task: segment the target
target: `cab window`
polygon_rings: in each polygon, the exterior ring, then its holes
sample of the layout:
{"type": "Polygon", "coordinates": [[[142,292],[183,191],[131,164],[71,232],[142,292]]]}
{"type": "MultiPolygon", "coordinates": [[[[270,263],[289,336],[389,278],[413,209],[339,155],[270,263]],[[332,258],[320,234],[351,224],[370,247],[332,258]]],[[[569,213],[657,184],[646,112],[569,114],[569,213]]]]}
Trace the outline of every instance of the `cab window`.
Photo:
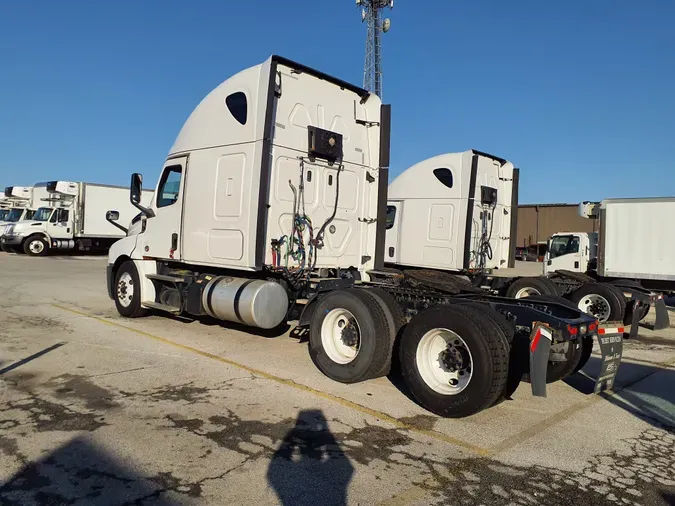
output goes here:
{"type": "Polygon", "coordinates": [[[386,228],[387,230],[391,229],[394,225],[395,223],[396,207],[394,206],[387,206],[386,217],[386,228]]]}
{"type": "Polygon", "coordinates": [[[178,165],[166,167],[162,177],[157,194],[157,207],[159,208],[169,206],[175,203],[178,199],[180,188],[182,173],[182,167],[178,165]]]}
{"type": "Polygon", "coordinates": [[[554,258],[565,255],[579,252],[579,240],[578,236],[567,235],[569,236],[557,236],[552,239],[549,249],[549,258],[553,259],[554,258]]]}

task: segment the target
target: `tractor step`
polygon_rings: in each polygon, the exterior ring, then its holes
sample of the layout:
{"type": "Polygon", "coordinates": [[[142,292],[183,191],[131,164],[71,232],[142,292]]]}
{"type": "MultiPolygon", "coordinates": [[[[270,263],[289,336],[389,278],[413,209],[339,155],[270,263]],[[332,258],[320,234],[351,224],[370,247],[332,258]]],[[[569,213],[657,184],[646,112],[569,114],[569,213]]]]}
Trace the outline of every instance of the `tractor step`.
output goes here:
{"type": "Polygon", "coordinates": [[[147,308],[160,310],[174,314],[179,314],[183,311],[181,309],[174,306],[153,302],[144,302],[142,305],[147,308]]]}
{"type": "Polygon", "coordinates": [[[167,275],[157,274],[146,274],[146,278],[152,280],[167,282],[176,283],[185,283],[185,277],[179,277],[167,275]]]}

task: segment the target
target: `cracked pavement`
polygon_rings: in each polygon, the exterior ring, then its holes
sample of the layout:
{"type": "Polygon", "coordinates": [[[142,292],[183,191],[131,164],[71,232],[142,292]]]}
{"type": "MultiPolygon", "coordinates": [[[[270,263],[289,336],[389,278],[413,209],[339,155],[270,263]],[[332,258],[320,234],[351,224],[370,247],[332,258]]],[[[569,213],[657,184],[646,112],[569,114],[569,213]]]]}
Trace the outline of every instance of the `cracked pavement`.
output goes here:
{"type": "MultiPolygon", "coordinates": [[[[588,394],[589,381],[581,375],[551,387],[548,399],[533,399],[522,384],[512,400],[465,420],[441,420],[416,406],[386,378],[355,385],[339,385],[325,378],[313,367],[303,343],[285,333],[276,337],[209,321],[186,321],[159,316],[130,321],[118,317],[104,289],[105,258],[36,258],[0,253],[2,301],[0,309],[0,504],[141,504],[381,504],[385,505],[466,504],[636,504],[675,504],[675,427],[674,390],[675,328],[657,335],[645,329],[640,340],[626,345],[617,394],[605,398],[588,394]]],[[[589,362],[589,375],[597,362],[589,362]]]]}

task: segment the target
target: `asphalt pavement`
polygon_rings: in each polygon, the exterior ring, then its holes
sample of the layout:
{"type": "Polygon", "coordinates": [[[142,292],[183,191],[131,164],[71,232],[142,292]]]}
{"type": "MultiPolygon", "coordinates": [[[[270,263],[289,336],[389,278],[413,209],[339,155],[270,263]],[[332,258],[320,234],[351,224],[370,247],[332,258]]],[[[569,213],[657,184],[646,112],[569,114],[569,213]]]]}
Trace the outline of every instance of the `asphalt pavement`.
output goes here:
{"type": "Polygon", "coordinates": [[[37,257],[0,253],[0,466],[0,504],[257,504],[325,505],[538,504],[675,504],[675,329],[651,332],[648,317],[637,341],[626,343],[615,391],[603,396],[592,394],[593,376],[599,367],[599,356],[593,356],[582,373],[550,386],[547,399],[531,397],[528,384],[522,384],[512,399],[462,421],[441,419],[416,406],[399,383],[383,378],[355,385],[336,384],[317,371],[308,356],[305,338],[292,328],[265,333],[221,322],[155,315],[133,321],[119,317],[105,290],[105,257],[37,257]]]}

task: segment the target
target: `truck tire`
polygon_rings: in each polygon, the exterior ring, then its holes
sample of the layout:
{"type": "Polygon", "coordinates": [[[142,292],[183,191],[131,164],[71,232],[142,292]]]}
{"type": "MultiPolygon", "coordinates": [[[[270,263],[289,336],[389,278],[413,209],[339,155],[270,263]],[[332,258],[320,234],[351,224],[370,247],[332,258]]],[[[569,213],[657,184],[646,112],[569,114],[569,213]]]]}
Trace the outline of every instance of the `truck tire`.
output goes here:
{"type": "Polygon", "coordinates": [[[484,317],[490,319],[494,324],[498,326],[502,334],[509,345],[512,343],[516,329],[515,322],[510,322],[505,316],[489,307],[488,306],[469,300],[454,303],[455,306],[469,306],[475,308],[482,312],[484,317]]]}
{"type": "Polygon", "coordinates": [[[424,408],[442,417],[459,418],[474,414],[494,404],[505,391],[509,368],[509,346],[499,328],[481,309],[465,305],[434,306],[413,317],[403,330],[400,347],[400,361],[404,380],[413,398],[424,408]]]}
{"type": "Polygon", "coordinates": [[[522,373],[519,366],[513,366],[518,363],[519,358],[517,349],[513,345],[514,339],[516,332],[516,325],[499,312],[478,303],[468,300],[456,303],[456,305],[469,306],[476,307],[483,312],[485,318],[489,318],[499,329],[502,335],[508,344],[510,349],[509,368],[507,381],[503,392],[491,406],[498,405],[506,399],[509,399],[517,389],[521,381],[522,373]]]}
{"type": "Polygon", "coordinates": [[[38,235],[34,235],[28,237],[23,244],[23,251],[30,256],[46,256],[49,252],[49,244],[42,236],[38,235]]]}
{"type": "Polygon", "coordinates": [[[604,283],[589,283],[582,286],[568,296],[568,299],[577,306],[580,310],[597,318],[600,322],[613,321],[623,321],[626,313],[626,301],[621,291],[615,286],[604,283]]]}
{"type": "MultiPolygon", "coordinates": [[[[564,362],[553,362],[549,361],[547,369],[546,382],[553,383],[564,379],[578,370],[576,368],[583,354],[582,344],[575,342],[571,342],[566,355],[568,360],[564,362]]],[[[554,302],[578,311],[579,309],[575,304],[564,298],[559,296],[541,296],[535,295],[528,298],[545,302],[554,302]]],[[[529,373],[522,380],[529,382],[529,373]]]]}
{"type": "Polygon", "coordinates": [[[400,330],[406,323],[406,317],[400,305],[391,294],[380,288],[367,288],[368,293],[376,299],[385,312],[391,333],[390,338],[390,350],[386,361],[381,371],[376,372],[372,377],[374,378],[388,375],[393,369],[397,370],[401,367],[397,359],[399,336],[400,330]]]}
{"type": "Polygon", "coordinates": [[[563,362],[553,362],[549,361],[546,376],[546,383],[553,383],[564,379],[576,372],[576,368],[583,354],[583,342],[575,341],[571,341],[569,345],[566,355],[567,360],[563,362]]]}
{"type": "Polygon", "coordinates": [[[594,343],[594,338],[591,336],[587,336],[582,339],[582,349],[579,360],[573,371],[573,374],[581,370],[586,364],[590,358],[592,351],[594,343]]]}
{"type": "MultiPolygon", "coordinates": [[[[630,287],[631,285],[632,287],[645,289],[638,281],[632,280],[622,279],[614,280],[609,283],[615,286],[619,284],[630,287]]],[[[632,321],[634,306],[634,301],[627,301],[627,307],[624,320],[624,325],[630,325],[632,321]]],[[[650,304],[640,306],[640,310],[639,321],[642,321],[648,314],[650,310],[650,304]]]]}
{"type": "Polygon", "coordinates": [[[393,331],[389,325],[390,318],[376,297],[364,289],[351,288],[331,292],[318,301],[310,321],[309,344],[310,357],[320,371],[333,380],[344,383],[354,383],[370,379],[381,373],[390,359],[393,331]]]}
{"type": "Polygon", "coordinates": [[[516,280],[508,287],[505,295],[508,297],[517,299],[526,297],[532,295],[541,295],[558,296],[558,291],[556,285],[551,281],[544,277],[524,277],[516,280]]]}
{"type": "Polygon", "coordinates": [[[137,269],[132,261],[125,261],[119,268],[115,277],[115,284],[113,288],[113,294],[116,307],[120,315],[129,318],[136,318],[146,316],[147,310],[141,307],[141,298],[140,289],[141,285],[137,269]]]}

